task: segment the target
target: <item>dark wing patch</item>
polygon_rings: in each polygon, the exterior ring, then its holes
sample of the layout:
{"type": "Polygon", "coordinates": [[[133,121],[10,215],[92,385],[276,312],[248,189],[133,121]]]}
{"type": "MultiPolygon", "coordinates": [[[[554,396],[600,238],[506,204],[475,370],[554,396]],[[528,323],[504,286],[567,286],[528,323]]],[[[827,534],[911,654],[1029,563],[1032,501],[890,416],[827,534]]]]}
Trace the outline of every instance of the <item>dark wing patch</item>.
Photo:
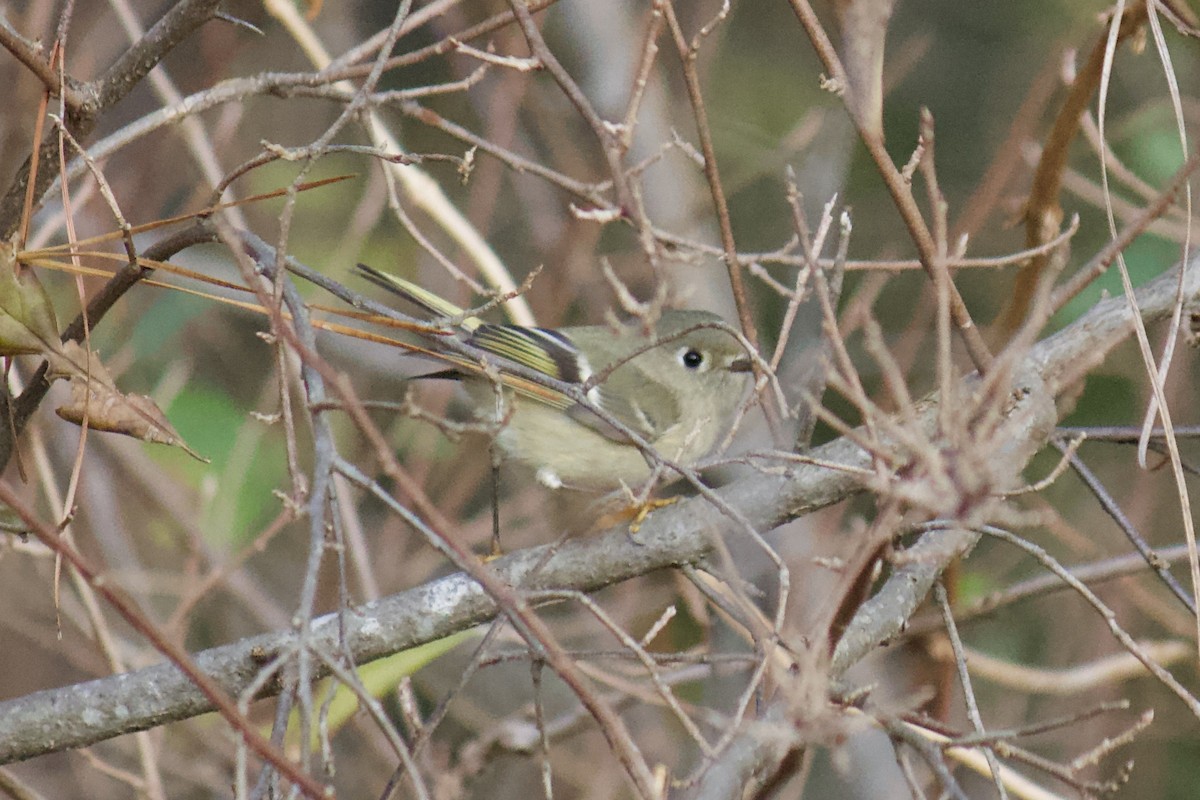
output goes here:
{"type": "Polygon", "coordinates": [[[567,383],[581,383],[585,378],[579,352],[567,338],[558,332],[546,329],[484,323],[474,330],[468,341],[483,350],[540,372],[548,376],[567,383]]]}

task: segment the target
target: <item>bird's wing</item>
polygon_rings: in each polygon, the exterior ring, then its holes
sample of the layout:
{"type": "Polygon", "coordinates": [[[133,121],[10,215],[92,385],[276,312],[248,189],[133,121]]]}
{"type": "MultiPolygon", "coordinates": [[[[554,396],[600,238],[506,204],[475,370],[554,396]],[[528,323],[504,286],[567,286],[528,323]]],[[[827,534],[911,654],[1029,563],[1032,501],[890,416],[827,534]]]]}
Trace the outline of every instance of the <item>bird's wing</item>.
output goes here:
{"type": "MultiPolygon", "coordinates": [[[[667,430],[678,423],[680,415],[678,399],[666,384],[654,380],[632,364],[627,364],[616,370],[588,394],[595,404],[648,442],[653,443],[667,430]]],[[[566,411],[575,420],[618,442],[628,442],[627,437],[608,422],[583,406],[575,404],[566,411]]]]}
{"type": "MultiPolygon", "coordinates": [[[[634,363],[628,363],[615,370],[588,393],[591,400],[604,411],[648,441],[652,441],[677,422],[680,414],[677,400],[669,388],[660,382],[653,381],[634,363]]],[[[554,330],[484,323],[474,331],[468,341],[482,349],[567,383],[582,384],[591,373],[591,368],[571,340],[554,330]]],[[[530,382],[513,382],[507,374],[503,382],[527,397],[563,410],[574,420],[614,441],[627,442],[626,435],[597,414],[560,393],[538,386],[536,392],[527,391],[530,382]]]]}
{"type": "MultiPolygon", "coordinates": [[[[469,333],[468,342],[485,351],[567,383],[582,384],[591,370],[570,340],[559,332],[548,329],[486,323],[476,317],[466,316],[459,324],[469,333]]],[[[593,401],[614,418],[650,442],[677,423],[680,412],[677,399],[666,385],[652,380],[633,364],[626,364],[616,370],[590,392],[593,401]]],[[[628,438],[610,423],[562,393],[523,378],[501,371],[500,379],[503,384],[523,396],[561,410],[576,421],[615,441],[626,442],[628,438]]],[[[356,267],[366,279],[390,292],[406,299],[436,316],[455,318],[465,314],[463,309],[409,281],[360,263],[356,267]]],[[[450,368],[419,377],[457,379],[470,375],[487,376],[479,364],[456,354],[442,353],[440,357],[454,365],[450,368]]]]}
{"type": "Polygon", "coordinates": [[[584,380],[586,369],[580,352],[568,338],[559,332],[548,329],[483,323],[472,332],[467,342],[481,349],[566,383],[579,383],[584,380]]]}

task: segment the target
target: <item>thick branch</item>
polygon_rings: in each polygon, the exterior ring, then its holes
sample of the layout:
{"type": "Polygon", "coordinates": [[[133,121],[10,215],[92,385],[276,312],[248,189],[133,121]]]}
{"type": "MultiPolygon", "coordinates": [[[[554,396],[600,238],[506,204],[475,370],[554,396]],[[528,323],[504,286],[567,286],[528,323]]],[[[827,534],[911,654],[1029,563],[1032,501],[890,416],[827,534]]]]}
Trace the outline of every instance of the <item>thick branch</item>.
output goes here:
{"type": "Polygon", "coordinates": [[[15,30],[4,15],[0,13],[0,44],[31,71],[43,84],[46,89],[53,96],[58,93],[58,77],[50,67],[43,51],[37,44],[28,40],[15,30]]]}
{"type": "MultiPolygon", "coordinates": [[[[81,140],[90,133],[102,112],[123,98],[176,46],[202,24],[213,18],[221,0],[182,0],[169,11],[100,78],[93,82],[76,87],[82,102],[69,111],[66,123],[71,133],[81,140]]],[[[27,159],[0,202],[0,238],[8,239],[19,226],[28,181],[31,160],[27,159]]],[[[58,134],[55,130],[41,143],[34,196],[40,198],[59,175],[58,150],[58,134]]]]}
{"type": "MultiPolygon", "coordinates": [[[[979,534],[966,531],[932,531],[924,536],[905,565],[897,569],[876,595],[861,607],[840,641],[834,656],[833,673],[838,675],[879,643],[899,633],[953,555],[970,550],[979,534]]],[[[1026,360],[1025,367],[1045,385],[1041,392],[1045,398],[1052,399],[1103,361],[1109,351],[1132,331],[1132,319],[1125,297],[1113,297],[1098,304],[1068,327],[1038,344],[1026,360]]],[[[1139,307],[1147,321],[1164,317],[1170,312],[1178,284],[1178,272],[1173,269],[1153,281],[1137,293],[1139,307]]],[[[1194,258],[1186,271],[1184,287],[1185,301],[1200,294],[1200,259],[1194,258]]],[[[1025,448],[1029,443],[1010,438],[1017,450],[1025,448]]],[[[1019,453],[1004,452],[997,457],[1011,457],[1019,453]]],[[[1016,460],[1022,464],[1030,457],[1030,453],[1016,460]]]]}
{"type": "MultiPolygon", "coordinates": [[[[212,710],[202,695],[173,665],[166,664],[0,702],[0,764],[88,744],[212,710]]],[[[702,561],[726,525],[701,497],[664,509],[646,521],[635,543],[621,530],[584,541],[570,542],[552,553],[548,546],[513,553],[490,564],[503,580],[526,589],[561,588],[591,591],[661,568],[702,561]]],[[[362,607],[341,617],[327,616],[316,621],[309,640],[316,647],[337,648],[340,624],[344,626],[347,648],[360,663],[428,642],[490,619],[497,606],[469,577],[454,574],[362,607]]],[[[1078,379],[1131,331],[1132,317],[1124,297],[1103,301],[1074,323],[1034,347],[1018,372],[1018,390],[1025,396],[1016,407],[1045,408],[1058,390],[1078,379]]],[[[752,474],[721,490],[723,498],[760,530],[770,530],[787,521],[843,499],[859,487],[849,473],[803,464],[785,474],[752,474]]],[[[265,661],[295,640],[292,633],[271,633],[196,654],[196,663],[229,693],[243,692],[265,661]]],[[[1169,314],[1179,276],[1173,269],[1138,291],[1139,306],[1148,321],[1169,314]]],[[[848,440],[842,438],[810,452],[815,458],[862,468],[869,465],[869,455],[848,440]]],[[[1031,453],[1046,430],[1040,414],[1028,414],[1029,425],[1014,428],[1014,436],[1029,438],[1017,449],[1031,453]]],[[[1200,294],[1200,258],[1186,269],[1184,288],[1188,298],[1200,294]]],[[[886,627],[863,634],[863,653],[887,637],[886,627]]],[[[853,620],[844,640],[869,623],[865,613],[853,620]]],[[[891,580],[876,597],[899,590],[891,580]]]]}
{"type": "MultiPolygon", "coordinates": [[[[1083,376],[1132,330],[1132,318],[1125,298],[1117,297],[1101,302],[1068,327],[1035,346],[1022,365],[1024,380],[1017,379],[1015,389],[1036,385],[1038,390],[1020,399],[1009,417],[1010,445],[996,456],[1010,462],[1005,471],[1018,470],[1035,450],[1036,439],[1045,436],[1045,427],[1054,415],[1048,407],[1058,392],[1083,376]]],[[[906,557],[875,595],[860,606],[838,642],[829,668],[835,679],[872,650],[900,633],[951,560],[972,548],[981,534],[974,531],[955,529],[930,530],[905,552],[906,557]]],[[[748,724],[707,771],[690,796],[698,798],[737,797],[724,789],[731,777],[751,773],[764,764],[776,764],[806,744],[797,726],[791,742],[780,742],[781,726],[764,727],[762,723],[748,724]]],[[[1171,270],[1137,292],[1139,306],[1147,322],[1170,314],[1178,279],[1177,270],[1171,270]]],[[[1186,271],[1184,286],[1185,299],[1200,295],[1200,259],[1193,259],[1186,271]]],[[[778,713],[778,703],[768,710],[768,716],[778,713]]]]}

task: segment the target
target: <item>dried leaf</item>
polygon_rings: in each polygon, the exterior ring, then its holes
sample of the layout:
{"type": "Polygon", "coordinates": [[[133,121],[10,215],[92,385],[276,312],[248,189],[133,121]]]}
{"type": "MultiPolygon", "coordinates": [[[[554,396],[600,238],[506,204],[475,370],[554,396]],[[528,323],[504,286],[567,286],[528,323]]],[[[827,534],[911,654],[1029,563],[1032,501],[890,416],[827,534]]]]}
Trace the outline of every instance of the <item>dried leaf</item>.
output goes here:
{"type": "Polygon", "coordinates": [[[20,278],[16,277],[15,268],[16,262],[14,249],[10,243],[0,243],[0,356],[24,354],[51,354],[59,350],[59,332],[52,305],[44,289],[34,274],[29,270],[20,278]]]}
{"type": "Polygon", "coordinates": [[[186,445],[160,408],[148,396],[122,393],[116,388],[111,376],[98,357],[75,342],[67,342],[60,353],[51,357],[50,377],[68,378],[72,384],[70,402],[55,411],[64,420],[82,425],[86,417],[89,427],[96,430],[123,434],[145,441],[177,446],[199,461],[208,461],[186,445]]]}

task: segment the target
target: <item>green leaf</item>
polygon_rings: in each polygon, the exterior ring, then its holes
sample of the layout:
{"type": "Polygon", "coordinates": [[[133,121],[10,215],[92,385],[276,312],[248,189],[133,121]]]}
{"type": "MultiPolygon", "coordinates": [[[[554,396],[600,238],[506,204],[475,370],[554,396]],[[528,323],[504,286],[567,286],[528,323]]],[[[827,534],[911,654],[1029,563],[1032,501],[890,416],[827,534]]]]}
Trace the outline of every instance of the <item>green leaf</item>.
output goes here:
{"type": "Polygon", "coordinates": [[[0,532],[23,537],[28,535],[30,528],[19,515],[8,505],[0,504],[0,532]]]}
{"type": "MultiPolygon", "coordinates": [[[[401,680],[414,674],[423,667],[439,658],[463,641],[479,635],[479,629],[473,628],[360,666],[357,671],[359,679],[371,697],[379,699],[393,692],[401,680]]],[[[326,711],[327,729],[331,739],[359,708],[358,694],[339,682],[326,711]]],[[[296,745],[299,735],[299,709],[294,709],[290,718],[286,739],[289,751],[296,745]]],[[[327,695],[329,679],[325,679],[313,697],[323,698],[327,695]]],[[[320,744],[315,724],[312,730],[311,749],[316,752],[320,744]]],[[[264,736],[269,736],[270,730],[264,730],[264,736]]]]}
{"type": "Polygon", "coordinates": [[[50,354],[58,351],[60,341],[57,321],[48,296],[35,275],[28,270],[22,278],[17,278],[15,252],[12,244],[4,243],[0,245],[0,355],[5,356],[23,354],[50,354]]]}

